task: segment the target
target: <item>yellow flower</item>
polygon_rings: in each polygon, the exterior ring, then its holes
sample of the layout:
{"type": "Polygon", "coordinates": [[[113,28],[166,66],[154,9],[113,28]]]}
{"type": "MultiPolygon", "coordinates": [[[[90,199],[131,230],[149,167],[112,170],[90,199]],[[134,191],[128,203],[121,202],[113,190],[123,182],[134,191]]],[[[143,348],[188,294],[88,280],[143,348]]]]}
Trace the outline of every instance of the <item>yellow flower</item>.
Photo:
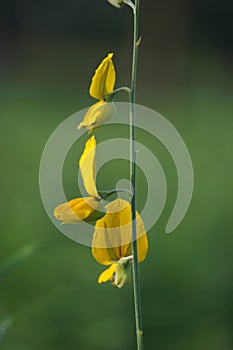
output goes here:
{"type": "Polygon", "coordinates": [[[78,198],[74,199],[62,204],[55,208],[54,212],[54,216],[59,220],[61,220],[63,224],[74,224],[78,223],[82,221],[86,221],[90,222],[99,219],[101,212],[98,210],[100,206],[100,200],[96,198],[90,197],[84,198],[78,198]]]}
{"type": "Polygon", "coordinates": [[[96,141],[94,136],[92,136],[86,143],[84,151],[80,158],[79,162],[79,166],[81,174],[84,184],[84,186],[88,194],[93,197],[100,198],[96,188],[96,141]]]}
{"type": "Polygon", "coordinates": [[[112,60],[113,54],[111,53],[105,58],[103,60],[99,66],[96,70],[94,75],[92,79],[92,82],[90,88],[90,95],[95,98],[99,100],[100,100],[104,99],[107,94],[111,93],[114,89],[115,84],[116,76],[114,65],[112,60]]]}
{"type": "Polygon", "coordinates": [[[115,111],[115,107],[113,103],[106,102],[102,100],[96,103],[90,107],[84,117],[83,121],[79,123],[78,129],[85,127],[88,129],[90,134],[92,131],[105,123],[114,115],[115,111]]]}
{"type": "Polygon", "coordinates": [[[91,83],[89,92],[91,96],[99,101],[90,107],[84,117],[83,121],[79,124],[78,129],[85,127],[89,130],[89,134],[96,128],[107,122],[111,118],[115,112],[115,107],[113,103],[105,100],[106,96],[112,93],[114,89],[115,84],[116,76],[114,65],[112,59],[113,55],[112,53],[105,57],[99,66],[96,70],[91,83]]]}
{"type": "Polygon", "coordinates": [[[96,187],[96,143],[94,135],[86,143],[84,151],[80,159],[79,164],[81,174],[84,184],[85,189],[89,196],[89,197],[73,199],[56,207],[54,211],[54,216],[65,224],[75,224],[84,221],[90,222],[95,221],[99,219],[105,214],[104,209],[101,198],[98,193],[96,187]]]}
{"type": "MultiPolygon", "coordinates": [[[[106,215],[96,222],[95,231],[92,244],[92,253],[94,257],[101,265],[110,265],[111,266],[99,275],[98,282],[101,283],[111,280],[115,286],[121,288],[125,283],[129,281],[129,270],[130,262],[132,259],[132,234],[131,211],[131,205],[126,201],[122,199],[117,199],[106,206],[106,215]]],[[[138,213],[137,214],[136,223],[137,233],[138,262],[142,262],[146,257],[148,249],[148,241],[143,222],[138,213]]]]}

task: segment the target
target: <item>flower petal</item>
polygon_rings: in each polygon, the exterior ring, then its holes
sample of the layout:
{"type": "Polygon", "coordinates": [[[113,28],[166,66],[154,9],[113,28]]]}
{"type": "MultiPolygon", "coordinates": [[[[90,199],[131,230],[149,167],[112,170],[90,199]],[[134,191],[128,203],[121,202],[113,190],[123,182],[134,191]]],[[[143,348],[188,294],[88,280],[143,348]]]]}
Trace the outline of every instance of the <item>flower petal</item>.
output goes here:
{"type": "Polygon", "coordinates": [[[114,103],[110,102],[106,102],[103,100],[101,100],[91,106],[88,110],[84,117],[83,121],[78,125],[78,129],[85,128],[89,129],[89,133],[90,133],[96,128],[104,124],[110,119],[112,118],[115,112],[115,107],[114,103]]]}
{"type": "Polygon", "coordinates": [[[116,272],[116,268],[117,264],[115,263],[113,263],[110,267],[101,273],[98,279],[98,283],[101,283],[106,282],[112,279],[113,278],[113,274],[116,272]]]}
{"type": "Polygon", "coordinates": [[[56,207],[54,211],[54,215],[57,219],[62,221],[65,224],[75,224],[79,223],[83,220],[88,221],[88,218],[90,219],[89,221],[93,221],[93,214],[97,211],[99,214],[98,217],[101,217],[103,215],[102,212],[99,213],[98,210],[101,205],[101,204],[100,200],[91,197],[88,197],[84,198],[78,198],[71,200],[56,207]]]}
{"type": "Polygon", "coordinates": [[[79,165],[81,174],[83,180],[84,186],[88,194],[93,197],[100,198],[97,191],[96,186],[96,158],[95,160],[96,154],[96,141],[94,136],[92,136],[86,143],[84,151],[79,161],[79,165]]]}
{"type": "Polygon", "coordinates": [[[103,60],[100,64],[96,70],[94,75],[92,79],[92,82],[90,87],[90,91],[89,91],[91,96],[99,100],[102,100],[105,96],[113,91],[115,84],[116,75],[114,65],[112,60],[113,54],[111,53],[105,58],[103,60]]]}
{"type": "MultiPolygon", "coordinates": [[[[95,259],[100,263],[104,265],[110,264],[113,261],[119,261],[122,257],[126,257],[132,255],[132,233],[131,210],[131,205],[126,201],[122,199],[117,199],[106,206],[106,215],[101,219],[96,222],[95,231],[92,243],[92,253],[95,259]]],[[[138,261],[140,262],[144,260],[147,254],[148,248],[148,241],[143,222],[139,214],[137,213],[136,225],[137,227],[137,233],[138,261]]]]}
{"type": "MultiPolygon", "coordinates": [[[[98,248],[94,246],[92,246],[92,254],[96,261],[103,265],[108,265],[112,263],[113,261],[117,261],[118,259],[114,249],[112,248],[98,248]]],[[[95,244],[98,239],[96,235],[96,233],[94,233],[93,244],[95,244]]]]}

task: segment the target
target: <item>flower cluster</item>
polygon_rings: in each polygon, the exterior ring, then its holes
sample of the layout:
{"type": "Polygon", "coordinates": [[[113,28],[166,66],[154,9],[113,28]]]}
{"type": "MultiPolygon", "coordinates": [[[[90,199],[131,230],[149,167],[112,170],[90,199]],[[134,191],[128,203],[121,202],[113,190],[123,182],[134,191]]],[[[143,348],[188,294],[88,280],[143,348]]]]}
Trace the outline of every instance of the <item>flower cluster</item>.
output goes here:
{"type": "MultiPolygon", "coordinates": [[[[130,265],[132,261],[132,233],[131,210],[131,204],[125,200],[118,198],[106,205],[101,195],[96,188],[96,140],[94,135],[87,140],[82,156],[79,161],[79,167],[84,186],[88,196],[73,199],[56,207],[54,211],[54,216],[64,224],[76,224],[82,221],[89,222],[95,222],[95,228],[92,243],[92,254],[96,261],[103,265],[108,266],[106,270],[100,274],[98,281],[100,283],[110,281],[119,288],[123,287],[130,279],[130,265]]],[[[97,69],[92,79],[90,90],[90,95],[99,101],[90,107],[83,120],[78,127],[79,129],[85,127],[91,132],[105,123],[113,116],[115,109],[111,96],[114,92],[116,76],[114,65],[112,60],[113,54],[109,54],[103,60],[97,69]]],[[[138,256],[138,262],[142,262],[146,257],[148,249],[148,242],[143,222],[139,214],[137,212],[136,225],[138,256]]]]}

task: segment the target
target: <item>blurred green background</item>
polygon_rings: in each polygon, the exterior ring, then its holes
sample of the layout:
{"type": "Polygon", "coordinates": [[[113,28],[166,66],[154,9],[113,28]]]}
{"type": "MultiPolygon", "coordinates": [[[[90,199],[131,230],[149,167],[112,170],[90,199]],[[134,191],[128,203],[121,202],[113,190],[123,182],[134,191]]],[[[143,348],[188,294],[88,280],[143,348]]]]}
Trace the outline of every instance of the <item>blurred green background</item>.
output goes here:
{"type": "MultiPolygon", "coordinates": [[[[38,173],[41,154],[50,134],[66,117],[91,104],[93,100],[88,94],[89,83],[95,68],[108,52],[113,52],[117,73],[117,86],[128,85],[130,76],[131,31],[132,19],[129,9],[116,10],[105,1],[54,0],[0,0],[0,97],[1,131],[0,145],[1,165],[0,182],[1,196],[0,301],[0,347],[4,350],[78,349],[97,350],[135,349],[132,285],[118,291],[110,285],[97,285],[97,276],[104,269],[91,257],[90,248],[81,246],[62,235],[51,223],[44,210],[39,194],[38,173]]],[[[138,138],[152,149],[161,162],[168,181],[168,196],[165,209],[157,224],[149,233],[150,249],[147,260],[140,266],[140,271],[145,338],[145,349],[229,350],[233,348],[232,256],[232,193],[233,102],[232,95],[232,19],[230,1],[142,1],[140,29],[143,37],[139,61],[137,102],[156,110],[172,122],[184,139],[192,157],[195,175],[195,186],[192,203],[184,220],[171,236],[164,234],[166,224],[174,203],[177,191],[177,178],[174,164],[161,144],[142,134],[138,138]]],[[[77,197],[76,176],[78,155],[83,151],[73,149],[65,167],[64,183],[69,198],[77,197]]],[[[113,188],[128,166],[120,161],[107,165],[98,178],[98,186],[113,188]]],[[[96,132],[98,141],[112,136],[107,127],[96,132]]],[[[144,177],[139,173],[139,188],[143,187],[144,177]]],[[[145,200],[141,191],[138,206],[145,200]]],[[[121,137],[124,130],[119,130],[121,137]]]]}

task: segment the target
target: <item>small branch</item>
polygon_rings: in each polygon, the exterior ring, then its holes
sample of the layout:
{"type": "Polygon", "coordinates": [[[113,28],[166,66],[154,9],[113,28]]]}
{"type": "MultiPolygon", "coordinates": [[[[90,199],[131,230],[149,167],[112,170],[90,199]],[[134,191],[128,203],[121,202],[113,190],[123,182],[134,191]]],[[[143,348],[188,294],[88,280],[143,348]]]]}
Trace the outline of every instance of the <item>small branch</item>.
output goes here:
{"type": "Polygon", "coordinates": [[[115,101],[116,96],[120,93],[122,92],[126,92],[129,96],[131,92],[131,89],[127,87],[121,87],[117,89],[116,89],[112,92],[104,97],[104,98],[107,102],[111,102],[115,101]]]}

